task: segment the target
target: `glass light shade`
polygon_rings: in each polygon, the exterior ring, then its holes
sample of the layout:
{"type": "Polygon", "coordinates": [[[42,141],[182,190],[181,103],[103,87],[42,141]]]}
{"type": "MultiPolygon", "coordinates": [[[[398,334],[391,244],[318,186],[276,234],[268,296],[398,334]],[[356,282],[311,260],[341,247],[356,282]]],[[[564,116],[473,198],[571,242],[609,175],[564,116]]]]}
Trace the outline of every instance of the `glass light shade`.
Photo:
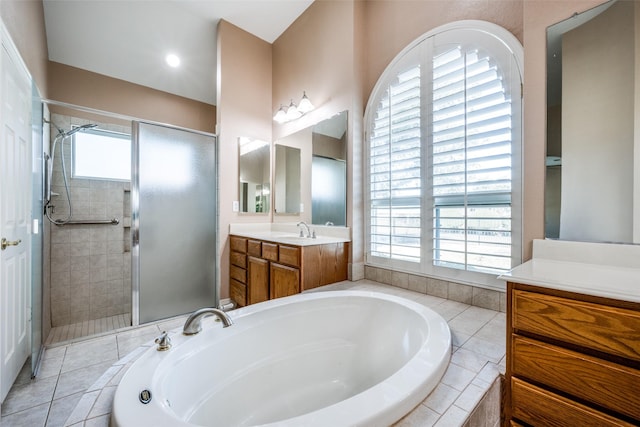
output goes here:
{"type": "Polygon", "coordinates": [[[314,108],[313,104],[310,101],[306,94],[306,92],[303,92],[303,96],[297,108],[300,113],[305,114],[308,112],[312,111],[314,108]]]}
{"type": "Polygon", "coordinates": [[[303,113],[301,113],[293,102],[291,102],[289,108],[287,109],[286,116],[287,121],[293,120],[297,119],[303,115],[303,113]]]}
{"type": "Polygon", "coordinates": [[[273,120],[279,123],[283,123],[288,120],[287,117],[287,115],[283,106],[281,105],[279,109],[273,118],[273,120]]]}

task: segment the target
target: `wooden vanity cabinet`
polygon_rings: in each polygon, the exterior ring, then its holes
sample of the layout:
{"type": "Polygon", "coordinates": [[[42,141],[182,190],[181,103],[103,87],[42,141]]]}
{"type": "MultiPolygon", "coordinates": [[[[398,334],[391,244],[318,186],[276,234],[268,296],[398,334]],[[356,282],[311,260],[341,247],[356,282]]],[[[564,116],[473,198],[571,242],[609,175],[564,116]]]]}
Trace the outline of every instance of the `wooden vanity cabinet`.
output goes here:
{"type": "Polygon", "coordinates": [[[347,279],[348,255],[349,242],[304,246],[291,245],[231,235],[230,276],[230,296],[240,306],[247,305],[296,294],[309,289],[347,279]]]}
{"type": "Polygon", "coordinates": [[[509,282],[507,286],[507,347],[506,392],[504,410],[505,426],[521,425],[586,426],[630,426],[640,424],[640,304],[509,282]]]}
{"type": "Polygon", "coordinates": [[[243,306],[247,305],[247,257],[248,239],[242,237],[232,236],[230,240],[230,270],[229,274],[230,278],[230,298],[235,301],[238,306],[243,306]]]}

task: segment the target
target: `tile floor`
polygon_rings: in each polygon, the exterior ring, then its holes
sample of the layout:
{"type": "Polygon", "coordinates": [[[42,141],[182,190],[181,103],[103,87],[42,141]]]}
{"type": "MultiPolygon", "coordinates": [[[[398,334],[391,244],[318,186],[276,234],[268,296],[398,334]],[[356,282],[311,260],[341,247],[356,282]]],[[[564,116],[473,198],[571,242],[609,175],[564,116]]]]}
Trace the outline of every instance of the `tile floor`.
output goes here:
{"type": "MultiPolygon", "coordinates": [[[[94,396],[83,420],[73,420],[73,426],[108,426],[112,392],[125,369],[119,369],[130,361],[124,357],[144,344],[148,345],[163,330],[169,330],[182,326],[185,317],[181,317],[78,342],[46,347],[39,375],[34,381],[29,378],[29,370],[24,368],[2,405],[0,423],[1,427],[45,427],[64,426],[82,399],[94,396]],[[108,372],[119,372],[109,377],[108,372]]],[[[504,373],[505,359],[505,314],[399,288],[364,280],[357,282],[344,282],[326,287],[321,290],[350,289],[361,289],[385,292],[415,300],[433,309],[448,321],[452,333],[453,349],[451,363],[441,382],[426,400],[395,425],[400,427],[417,426],[437,426],[439,427],[462,426],[499,373],[504,373]]]]}
{"type": "Polygon", "coordinates": [[[118,331],[131,326],[131,313],[127,313],[99,319],[85,321],[73,324],[60,326],[52,328],[45,342],[45,346],[51,346],[61,342],[74,341],[78,341],[90,336],[104,335],[106,333],[118,331]]]}

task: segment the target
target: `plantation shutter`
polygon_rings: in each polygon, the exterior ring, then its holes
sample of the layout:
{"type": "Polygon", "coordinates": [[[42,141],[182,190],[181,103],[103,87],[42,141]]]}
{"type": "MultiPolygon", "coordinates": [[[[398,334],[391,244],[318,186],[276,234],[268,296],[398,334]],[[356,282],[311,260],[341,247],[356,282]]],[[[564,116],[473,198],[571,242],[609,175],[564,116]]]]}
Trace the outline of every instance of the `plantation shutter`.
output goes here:
{"type": "Polygon", "coordinates": [[[500,71],[490,58],[474,49],[466,50],[459,46],[433,57],[432,107],[433,241],[433,265],[483,272],[498,273],[511,268],[512,219],[511,214],[512,167],[512,111],[511,100],[507,95],[500,71]]]}
{"type": "Polygon", "coordinates": [[[421,171],[421,134],[420,65],[402,71],[388,86],[377,107],[373,121],[370,137],[369,167],[370,213],[370,255],[377,257],[414,262],[420,262],[421,246],[421,211],[423,178],[421,171]]]}

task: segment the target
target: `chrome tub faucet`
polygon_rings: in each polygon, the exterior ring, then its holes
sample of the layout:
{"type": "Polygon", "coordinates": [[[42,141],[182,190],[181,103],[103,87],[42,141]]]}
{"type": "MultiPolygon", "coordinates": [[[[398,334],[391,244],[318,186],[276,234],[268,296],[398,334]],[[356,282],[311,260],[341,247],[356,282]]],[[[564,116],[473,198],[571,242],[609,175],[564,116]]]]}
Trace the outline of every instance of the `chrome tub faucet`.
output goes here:
{"type": "Polygon", "coordinates": [[[225,328],[232,325],[233,323],[232,319],[222,310],[214,308],[202,308],[192,313],[185,322],[183,329],[183,335],[194,335],[198,333],[202,330],[201,322],[203,318],[214,314],[223,324],[225,328]]]}

